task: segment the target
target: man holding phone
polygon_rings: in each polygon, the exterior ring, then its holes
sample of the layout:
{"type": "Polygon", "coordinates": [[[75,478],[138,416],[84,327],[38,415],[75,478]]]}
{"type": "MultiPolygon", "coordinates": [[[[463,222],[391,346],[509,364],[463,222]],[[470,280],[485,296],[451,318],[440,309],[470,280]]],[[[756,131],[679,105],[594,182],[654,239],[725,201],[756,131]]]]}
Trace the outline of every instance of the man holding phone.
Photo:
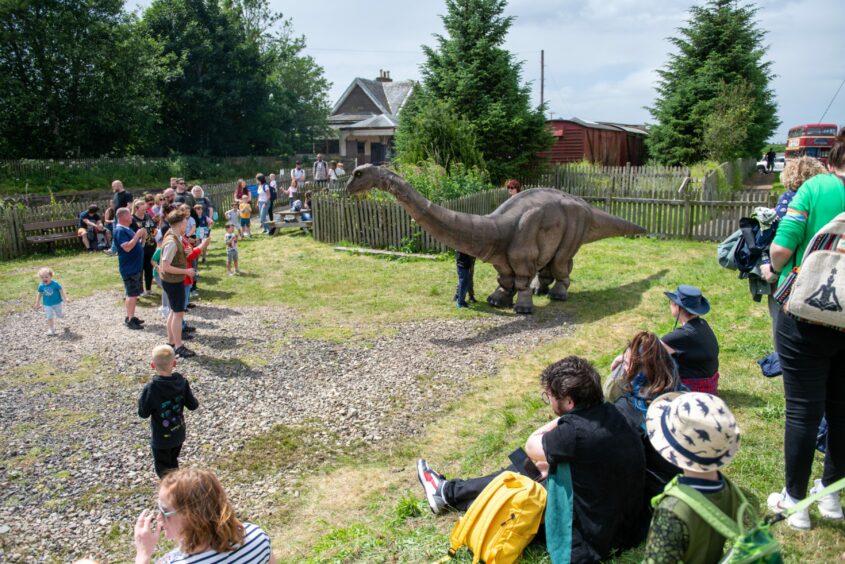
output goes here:
{"type": "MultiPolygon", "coordinates": [[[[530,434],[523,451],[519,449],[510,455],[511,466],[487,476],[466,480],[448,480],[430,468],[423,458],[417,462],[417,471],[432,512],[438,514],[450,510],[465,511],[486,486],[502,471],[509,470],[534,478],[544,483],[549,474],[566,465],[571,476],[572,562],[591,562],[606,559],[613,549],[628,547],[642,540],[649,524],[639,519],[645,475],[645,458],[641,440],[612,404],[604,402],[599,375],[589,361],[571,355],[547,367],[540,375],[542,390],[541,396],[557,417],[530,434]]],[[[550,492],[549,504],[555,503],[550,492]]]]}

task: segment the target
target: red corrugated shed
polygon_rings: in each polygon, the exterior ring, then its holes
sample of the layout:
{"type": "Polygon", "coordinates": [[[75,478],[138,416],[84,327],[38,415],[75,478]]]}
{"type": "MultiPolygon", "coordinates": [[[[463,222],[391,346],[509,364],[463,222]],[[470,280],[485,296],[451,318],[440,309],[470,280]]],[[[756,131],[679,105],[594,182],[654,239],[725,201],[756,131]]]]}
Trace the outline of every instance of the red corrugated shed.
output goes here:
{"type": "Polygon", "coordinates": [[[635,166],[644,165],[645,157],[644,139],[647,134],[642,127],[617,124],[588,122],[575,118],[567,120],[550,120],[546,122],[556,139],[555,143],[550,150],[541,154],[555,164],[586,160],[609,166],[623,166],[628,163],[635,166]]]}

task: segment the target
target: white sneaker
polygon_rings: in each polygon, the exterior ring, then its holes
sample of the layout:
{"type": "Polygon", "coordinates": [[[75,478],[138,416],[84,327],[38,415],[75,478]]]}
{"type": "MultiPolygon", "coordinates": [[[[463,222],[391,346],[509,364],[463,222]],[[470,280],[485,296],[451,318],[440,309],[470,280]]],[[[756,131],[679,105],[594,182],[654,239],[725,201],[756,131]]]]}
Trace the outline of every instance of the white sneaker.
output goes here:
{"type": "MultiPolygon", "coordinates": [[[[839,492],[834,492],[823,497],[817,501],[819,511],[822,517],[826,519],[830,519],[839,520],[843,519],[843,512],[839,492]]],[[[810,496],[824,489],[821,480],[816,479],[814,487],[810,491],[810,496]]]]}
{"type": "Polygon", "coordinates": [[[47,335],[50,336],[55,336],[56,334],[54,330],[48,328],[47,335]]]}
{"type": "MultiPolygon", "coordinates": [[[[782,492],[770,494],[767,500],[768,509],[774,513],[781,513],[797,504],[797,502],[783,488],[782,492]]],[[[788,525],[794,529],[807,530],[811,528],[811,523],[808,510],[806,508],[791,515],[787,519],[788,525]]]]}

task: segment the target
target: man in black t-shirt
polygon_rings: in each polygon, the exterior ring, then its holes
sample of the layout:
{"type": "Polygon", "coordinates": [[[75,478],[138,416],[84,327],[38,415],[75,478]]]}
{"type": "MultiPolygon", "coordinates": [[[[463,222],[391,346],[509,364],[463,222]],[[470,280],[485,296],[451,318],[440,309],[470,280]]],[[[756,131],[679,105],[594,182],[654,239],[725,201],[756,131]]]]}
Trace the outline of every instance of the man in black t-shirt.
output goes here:
{"type": "Polygon", "coordinates": [[[133,201],[132,194],[124,189],[123,183],[119,180],[115,180],[112,184],[114,211],[116,215],[118,209],[129,207],[131,213],[131,205],[133,201]]]}
{"type": "MultiPolygon", "coordinates": [[[[608,557],[614,549],[624,549],[636,545],[644,539],[649,524],[640,520],[645,478],[645,456],[640,438],[614,406],[604,401],[599,375],[590,363],[578,357],[570,356],[547,367],[541,375],[542,397],[558,417],[538,429],[528,438],[524,451],[540,472],[544,483],[547,475],[553,475],[558,485],[566,474],[571,484],[571,497],[559,496],[557,488],[549,490],[546,513],[546,531],[556,531],[558,526],[571,527],[571,544],[561,547],[559,535],[547,535],[547,544],[554,557],[561,549],[570,553],[572,562],[598,562],[608,557]],[[571,521],[571,525],[559,521],[560,515],[571,521]]],[[[447,480],[421,459],[417,466],[418,475],[431,509],[436,514],[451,509],[466,510],[479,494],[501,471],[484,477],[466,480],[447,480]]],[[[508,470],[526,474],[512,465],[508,470]]]]}
{"type": "Polygon", "coordinates": [[[95,204],[91,204],[86,211],[82,212],[79,217],[79,228],[77,233],[86,249],[90,251],[96,250],[99,234],[103,235],[106,247],[110,244],[110,232],[104,227],[101,216],[99,214],[99,207],[95,204]]]}

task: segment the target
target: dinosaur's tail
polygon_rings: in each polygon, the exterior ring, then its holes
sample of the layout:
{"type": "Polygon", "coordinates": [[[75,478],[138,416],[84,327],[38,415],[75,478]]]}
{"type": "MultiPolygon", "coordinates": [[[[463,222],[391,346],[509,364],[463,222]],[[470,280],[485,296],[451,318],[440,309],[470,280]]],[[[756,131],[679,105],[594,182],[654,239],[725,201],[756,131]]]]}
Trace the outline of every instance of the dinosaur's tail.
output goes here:
{"type": "Polygon", "coordinates": [[[620,236],[646,234],[647,230],[635,224],[595,208],[591,208],[592,214],[592,222],[585,237],[584,243],[587,243],[606,238],[620,236]]]}

